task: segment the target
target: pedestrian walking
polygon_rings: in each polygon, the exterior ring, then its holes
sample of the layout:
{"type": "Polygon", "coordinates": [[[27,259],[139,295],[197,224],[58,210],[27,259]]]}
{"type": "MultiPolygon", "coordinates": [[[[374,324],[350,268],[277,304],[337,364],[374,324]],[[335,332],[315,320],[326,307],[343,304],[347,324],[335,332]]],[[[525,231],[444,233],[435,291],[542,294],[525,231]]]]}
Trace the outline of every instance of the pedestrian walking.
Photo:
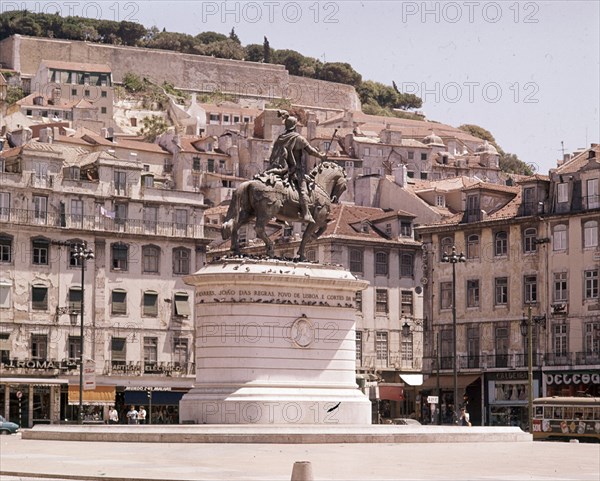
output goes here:
{"type": "Polygon", "coordinates": [[[118,424],[119,420],[118,412],[117,411],[114,406],[111,406],[109,412],[109,424],[118,424]]]}

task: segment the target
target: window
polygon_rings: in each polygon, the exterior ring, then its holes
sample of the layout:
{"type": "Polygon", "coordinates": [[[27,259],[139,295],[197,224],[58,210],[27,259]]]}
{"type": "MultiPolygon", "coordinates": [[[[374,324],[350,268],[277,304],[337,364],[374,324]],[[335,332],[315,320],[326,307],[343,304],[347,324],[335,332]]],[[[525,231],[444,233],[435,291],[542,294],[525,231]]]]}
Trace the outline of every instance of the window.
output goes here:
{"type": "Polygon", "coordinates": [[[113,367],[126,364],[126,338],[111,337],[111,362],[113,367]]]}
{"type": "Polygon", "coordinates": [[[472,234],[467,237],[467,259],[478,259],[480,256],[480,236],[476,234],[472,234]]]}
{"type": "Polygon", "coordinates": [[[452,308],[452,282],[442,282],[440,285],[440,303],[441,301],[440,308],[443,309],[448,309],[452,308]]]}
{"type": "Polygon", "coordinates": [[[0,263],[12,263],[12,248],[13,238],[10,236],[2,234],[4,235],[0,235],[0,263]]]}
{"type": "Polygon", "coordinates": [[[479,195],[468,195],[466,201],[467,199],[467,222],[475,222],[481,220],[480,200],[479,195]]]}
{"type": "Polygon", "coordinates": [[[149,317],[156,317],[158,314],[158,293],[155,291],[145,291],[143,294],[143,298],[142,315],[149,317]]]}
{"type": "Polygon", "coordinates": [[[406,336],[402,336],[401,343],[401,360],[408,363],[412,363],[413,359],[413,333],[411,332],[406,336]]]}
{"type": "Polygon", "coordinates": [[[567,226],[563,224],[558,225],[554,226],[553,233],[553,251],[566,250],[567,248],[567,226]]]}
{"type": "Polygon", "coordinates": [[[103,90],[101,92],[101,98],[107,98],[107,91],[103,90]]]}
{"type": "Polygon", "coordinates": [[[81,338],[78,336],[68,336],[68,360],[74,361],[80,359],[81,353],[81,338]]]}
{"type": "Polygon", "coordinates": [[[46,286],[38,285],[34,285],[32,288],[32,310],[39,310],[48,311],[48,289],[46,286]]]}
{"type": "Polygon", "coordinates": [[[357,310],[362,312],[362,291],[357,291],[355,297],[355,305],[357,310]]]}
{"type": "Polygon", "coordinates": [[[42,239],[32,239],[32,264],[37,265],[48,265],[49,241],[42,239]]]}
{"type": "Polygon", "coordinates": [[[128,207],[126,203],[115,203],[114,208],[115,206],[115,215],[114,220],[116,225],[120,227],[121,226],[125,226],[127,222],[127,213],[128,207]]]}
{"type": "Polygon", "coordinates": [[[414,273],[414,255],[411,253],[400,253],[400,277],[413,277],[414,273]]]}
{"type": "Polygon", "coordinates": [[[554,281],[553,300],[556,302],[568,301],[568,272],[560,272],[558,273],[554,273],[554,281]]]}
{"type": "Polygon", "coordinates": [[[11,301],[12,281],[0,279],[0,308],[11,308],[11,301]]]}
{"type": "MultiPolygon", "coordinates": [[[[214,159],[208,159],[207,162],[207,171],[210,172],[215,172],[215,163],[214,159]]],[[[211,150],[210,148],[209,150],[211,150]]]]}
{"type": "Polygon", "coordinates": [[[594,209],[600,207],[599,182],[599,178],[589,179],[586,181],[587,195],[587,209],[594,209]]]}
{"type": "Polygon", "coordinates": [[[183,248],[177,248],[173,250],[173,274],[180,275],[185,275],[189,274],[190,270],[190,250],[183,248]]]}
{"type": "Polygon", "coordinates": [[[412,237],[412,226],[411,222],[401,221],[400,228],[401,226],[400,232],[401,236],[406,237],[412,237]]]}
{"type": "Polygon", "coordinates": [[[73,96],[77,96],[77,89],[73,88],[72,90],[71,88],[71,95],[73,96]]]}
{"type": "Polygon", "coordinates": [[[441,239],[440,254],[440,260],[444,259],[443,258],[443,255],[446,254],[450,255],[452,251],[452,248],[454,244],[454,239],[451,237],[445,237],[441,239]]]}
{"type": "Polygon", "coordinates": [[[467,307],[479,307],[479,298],[480,294],[479,287],[479,280],[467,280],[467,307]]]}
{"type": "Polygon", "coordinates": [[[155,371],[157,363],[158,357],[158,339],[154,337],[144,337],[144,345],[143,349],[144,361],[144,371],[146,372],[151,371],[149,372],[155,371]]]}
{"type": "Polygon", "coordinates": [[[350,271],[354,273],[363,273],[363,251],[358,249],[351,249],[349,254],[350,260],[350,271]]]}
{"type": "Polygon", "coordinates": [[[71,220],[72,226],[76,226],[81,227],[83,224],[83,201],[78,199],[71,199],[71,220]]]}
{"type": "Polygon", "coordinates": [[[114,170],[114,186],[116,193],[122,195],[126,195],[127,179],[127,173],[124,171],[114,170]]]}
{"type": "Polygon", "coordinates": [[[413,292],[408,290],[401,290],[401,312],[402,316],[413,316],[413,292]]]}
{"type": "Polygon", "coordinates": [[[557,202],[560,203],[564,203],[568,202],[569,198],[568,193],[568,183],[559,183],[557,186],[557,202]]]}
{"type": "Polygon", "coordinates": [[[495,341],[496,363],[496,367],[508,367],[509,338],[509,329],[505,327],[495,327],[495,341]]]}
{"type": "Polygon", "coordinates": [[[445,196],[443,195],[436,195],[436,206],[441,207],[445,207],[445,196]]]}
{"type": "Polygon", "coordinates": [[[560,357],[567,356],[568,350],[568,333],[566,324],[558,324],[553,326],[552,333],[553,331],[553,346],[554,354],[560,357]]]}
{"type": "Polygon", "coordinates": [[[427,153],[423,153],[425,152],[421,153],[421,159],[422,161],[426,161],[428,156],[427,153]]]}
{"type": "MultiPolygon", "coordinates": [[[[7,222],[10,218],[10,193],[4,192],[0,192],[0,220],[7,222]]],[[[0,173],[2,173],[2,170],[0,170],[0,173]]]]}
{"type": "Polygon", "coordinates": [[[47,224],[47,197],[43,196],[34,195],[32,200],[33,206],[33,219],[34,223],[39,224],[47,224]]]}
{"type": "Polygon", "coordinates": [[[48,352],[48,336],[44,334],[31,334],[31,358],[35,360],[46,360],[48,352]]]}
{"type": "Polygon", "coordinates": [[[583,226],[584,236],[583,234],[584,242],[584,247],[598,247],[598,221],[592,220],[584,223],[583,226]]]}
{"type": "Polygon", "coordinates": [[[175,337],[173,340],[173,360],[175,365],[183,368],[187,368],[188,358],[188,339],[184,338],[175,337]]]}
{"type": "Polygon", "coordinates": [[[362,331],[357,330],[355,333],[356,347],[356,360],[358,363],[358,365],[362,365],[363,348],[363,344],[362,331]]]}
{"type": "Polygon", "coordinates": [[[81,267],[82,258],[77,255],[76,243],[77,244],[81,242],[78,240],[73,240],[71,245],[68,248],[69,267],[81,267]]]}
{"type": "Polygon", "coordinates": [[[112,304],[111,313],[114,315],[123,315],[127,314],[127,292],[122,289],[114,289],[111,294],[111,306],[112,304]]]}
{"type": "Polygon", "coordinates": [[[469,368],[479,368],[480,336],[479,327],[467,327],[467,360],[469,368]]]}
{"type": "Polygon", "coordinates": [[[68,169],[68,179],[77,181],[81,180],[81,170],[79,166],[70,166],[68,169]]]}
{"type": "Polygon", "coordinates": [[[585,299],[599,299],[599,270],[588,270],[584,272],[584,289],[585,299]]]}
{"type": "Polygon", "coordinates": [[[112,244],[112,269],[117,270],[128,271],[128,245],[120,243],[115,243],[117,244],[112,244]]]}
{"type": "Polygon", "coordinates": [[[157,221],[158,208],[153,206],[145,206],[144,209],[143,214],[144,228],[146,233],[156,233],[157,221]]]}
{"type": "Polygon", "coordinates": [[[524,276],[524,282],[523,280],[524,288],[524,300],[525,304],[533,304],[537,303],[537,276],[533,275],[528,276],[524,276]]]}
{"type": "Polygon", "coordinates": [[[309,262],[316,262],[316,251],[315,249],[311,249],[306,252],[306,260],[309,262]]]}
{"type": "Polygon", "coordinates": [[[376,357],[377,361],[381,361],[386,366],[388,362],[388,333],[383,331],[376,331],[375,343],[376,357]]]}
{"type": "Polygon", "coordinates": [[[532,253],[537,251],[537,246],[536,242],[537,234],[537,228],[528,228],[523,231],[523,253],[532,253]]]}
{"type": "Polygon", "coordinates": [[[143,186],[146,188],[153,188],[154,186],[154,176],[152,175],[143,175],[142,178],[143,186]]]}
{"type": "Polygon", "coordinates": [[[370,151],[369,147],[364,147],[363,151],[363,155],[368,156],[370,155],[370,151]]]}
{"type": "Polygon", "coordinates": [[[495,305],[508,305],[508,277],[500,277],[495,279],[495,305]]]}
{"type": "Polygon", "coordinates": [[[192,170],[198,172],[201,170],[201,158],[199,157],[193,157],[192,160],[192,170]]]}
{"type": "Polygon", "coordinates": [[[174,220],[176,229],[178,234],[185,234],[187,228],[188,220],[188,213],[186,209],[175,209],[174,214],[174,220]]]}
{"type": "Polygon", "coordinates": [[[584,332],[585,332],[584,341],[584,352],[588,355],[593,355],[597,358],[600,353],[600,322],[596,321],[585,323],[584,332]]]}
{"type": "Polygon", "coordinates": [[[68,305],[70,310],[80,312],[82,304],[82,292],[81,288],[77,287],[73,287],[69,289],[68,296],[68,305]]]}
{"type": "Polygon", "coordinates": [[[106,114],[107,112],[107,108],[105,107],[101,107],[101,114],[106,114]]]}
{"type": "Polygon", "coordinates": [[[174,316],[179,317],[190,317],[191,313],[190,308],[188,301],[188,294],[183,292],[179,292],[174,294],[174,316]]]}
{"type": "Polygon", "coordinates": [[[156,246],[152,245],[147,245],[142,248],[143,266],[143,273],[159,273],[160,255],[160,248],[156,246]]]}
{"type": "Polygon", "coordinates": [[[407,156],[408,160],[414,160],[414,151],[408,151],[407,156]]]}
{"type": "Polygon", "coordinates": [[[375,275],[381,275],[388,276],[388,254],[385,252],[377,252],[375,255],[375,275]]]}
{"type": "Polygon", "coordinates": [[[494,253],[495,256],[506,256],[508,253],[508,235],[506,231],[500,231],[495,234],[494,253]]]}
{"type": "Polygon", "coordinates": [[[376,300],[375,313],[381,313],[388,314],[388,293],[387,289],[376,289],[376,300]]]}

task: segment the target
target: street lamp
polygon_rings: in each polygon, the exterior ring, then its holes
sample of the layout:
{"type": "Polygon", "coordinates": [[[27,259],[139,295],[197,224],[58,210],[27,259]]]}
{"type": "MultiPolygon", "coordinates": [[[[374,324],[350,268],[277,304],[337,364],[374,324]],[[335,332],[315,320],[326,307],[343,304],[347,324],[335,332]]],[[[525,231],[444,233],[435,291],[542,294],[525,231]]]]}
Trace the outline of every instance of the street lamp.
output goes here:
{"type": "Polygon", "coordinates": [[[452,266],[452,309],[453,331],[453,389],[454,411],[453,409],[454,423],[458,418],[458,388],[457,375],[458,365],[457,352],[457,329],[456,306],[456,264],[460,262],[464,263],[466,260],[464,253],[457,254],[456,247],[452,246],[451,254],[444,252],[442,258],[441,262],[446,263],[450,263],[452,266]]]}
{"type": "Polygon", "coordinates": [[[530,305],[528,308],[528,316],[522,320],[520,326],[521,333],[523,337],[526,337],[528,345],[528,418],[529,432],[533,434],[533,358],[532,354],[533,348],[532,334],[533,324],[541,324],[545,329],[546,315],[538,316],[532,316],[532,310],[530,305]]]}
{"type": "Polygon", "coordinates": [[[78,424],[83,424],[83,382],[84,360],[84,300],[85,296],[84,285],[84,277],[86,260],[94,259],[94,254],[92,250],[87,248],[87,243],[71,244],[71,254],[73,258],[77,259],[81,267],[81,296],[80,319],[80,348],[79,371],[79,411],[78,424]]]}

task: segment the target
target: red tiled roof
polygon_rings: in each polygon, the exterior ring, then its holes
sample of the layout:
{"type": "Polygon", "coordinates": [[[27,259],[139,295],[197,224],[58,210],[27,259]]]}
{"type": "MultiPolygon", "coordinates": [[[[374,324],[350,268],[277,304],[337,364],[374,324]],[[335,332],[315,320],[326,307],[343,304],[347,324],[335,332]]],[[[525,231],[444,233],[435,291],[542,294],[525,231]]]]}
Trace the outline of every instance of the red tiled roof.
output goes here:
{"type": "Polygon", "coordinates": [[[556,174],[564,174],[573,173],[577,172],[591,161],[596,163],[600,168],[600,146],[597,145],[592,148],[587,149],[574,157],[557,168],[555,171],[556,174]],[[594,150],[596,154],[595,153],[595,158],[590,159],[589,154],[590,150],[594,150]]]}
{"type": "Polygon", "coordinates": [[[111,73],[111,69],[109,65],[105,64],[84,63],[76,62],[70,62],[51,60],[42,60],[42,63],[46,65],[49,68],[60,70],[88,72],[111,73]]]}

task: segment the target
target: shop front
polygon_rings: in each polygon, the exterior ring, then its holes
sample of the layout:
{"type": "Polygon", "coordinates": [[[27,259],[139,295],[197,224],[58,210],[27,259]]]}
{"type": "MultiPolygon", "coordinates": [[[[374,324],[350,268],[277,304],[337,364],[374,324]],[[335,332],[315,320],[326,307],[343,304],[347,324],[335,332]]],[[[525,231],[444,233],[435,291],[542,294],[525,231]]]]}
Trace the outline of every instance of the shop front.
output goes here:
{"type": "MultiPolygon", "coordinates": [[[[487,394],[486,392],[488,410],[487,415],[488,420],[487,425],[494,426],[514,426],[519,427],[524,430],[528,430],[528,392],[529,388],[528,375],[527,371],[506,371],[500,372],[488,373],[486,377],[487,383],[487,394]]],[[[533,384],[533,398],[538,397],[540,392],[540,380],[534,373],[533,384]]]]}
{"type": "Polygon", "coordinates": [[[134,405],[138,411],[140,406],[143,406],[147,412],[147,422],[150,424],[179,424],[179,402],[183,396],[190,389],[182,388],[175,388],[163,386],[131,386],[125,388],[122,399],[123,403],[117,407],[120,415],[120,419],[124,420],[129,406],[134,405]]]}
{"type": "Polygon", "coordinates": [[[61,387],[67,385],[68,379],[51,378],[5,377],[0,377],[0,404],[2,415],[10,421],[18,424],[24,428],[29,428],[36,424],[52,424],[60,422],[61,408],[61,387]]]}
{"type": "Polygon", "coordinates": [[[600,397],[600,374],[598,371],[586,370],[566,370],[562,371],[548,371],[544,372],[544,391],[546,397],[557,396],[565,397],[570,396],[576,397],[581,396],[600,397]]]}
{"type": "MultiPolygon", "coordinates": [[[[83,422],[87,424],[97,423],[99,424],[106,423],[108,418],[108,411],[110,407],[115,405],[116,395],[116,390],[114,386],[96,386],[95,390],[82,390],[82,396],[83,422]]],[[[66,403],[63,403],[64,420],[75,422],[79,419],[79,384],[71,384],[68,387],[67,393],[63,393],[63,401],[66,396],[66,403]]]]}
{"type": "MultiPolygon", "coordinates": [[[[454,375],[433,375],[426,379],[420,387],[420,398],[421,402],[419,419],[422,424],[453,424],[454,420],[454,375]],[[428,402],[436,399],[436,403],[428,402]]],[[[458,402],[460,406],[467,403],[473,425],[479,425],[481,420],[479,399],[481,391],[480,375],[476,374],[457,375],[458,402]]]]}

